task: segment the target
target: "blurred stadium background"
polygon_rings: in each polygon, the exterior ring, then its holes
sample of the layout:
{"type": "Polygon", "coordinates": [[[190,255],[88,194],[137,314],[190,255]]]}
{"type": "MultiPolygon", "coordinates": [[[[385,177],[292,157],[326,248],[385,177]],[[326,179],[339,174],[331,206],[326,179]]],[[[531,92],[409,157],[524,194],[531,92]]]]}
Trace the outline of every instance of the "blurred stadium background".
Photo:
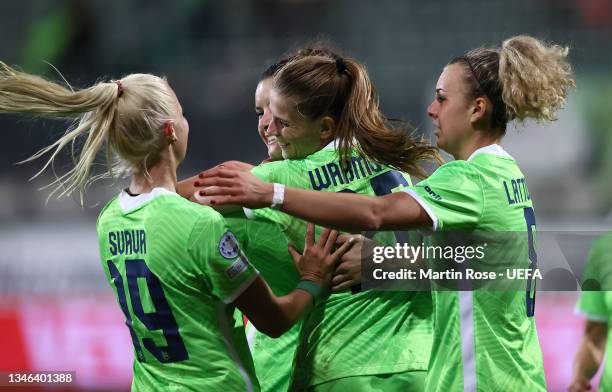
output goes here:
{"type": "MultiPolygon", "coordinates": [[[[611,0],[549,0],[327,1],[322,0],[232,1],[179,0],[171,2],[135,0],[26,0],[0,2],[0,60],[34,73],[60,78],[46,62],[55,65],[73,86],[80,87],[134,72],[147,72],[166,75],[179,96],[191,126],[189,153],[179,173],[185,177],[229,158],[256,163],[264,158],[264,149],[256,133],[253,96],[259,73],[278,56],[314,38],[325,36],[347,54],[366,64],[380,94],[383,111],[390,117],[409,119],[427,137],[432,129],[424,110],[431,100],[438,74],[449,59],[478,45],[499,45],[505,37],[525,33],[569,46],[578,84],[560,121],[550,127],[530,124],[509,131],[504,145],[523,167],[535,203],[539,230],[610,230],[612,223],[612,12],[611,0]]],[[[42,163],[14,165],[50,142],[64,128],[56,122],[1,116],[0,174],[0,370],[76,370],[77,390],[130,390],[132,346],[119,309],[100,269],[94,223],[102,204],[117,193],[123,182],[104,182],[90,188],[84,209],[79,206],[77,198],[45,201],[47,193],[36,189],[50,182],[52,175],[28,182],[42,163]]],[[[577,293],[539,293],[536,313],[550,391],[566,390],[571,372],[571,364],[582,330],[583,321],[572,313],[577,293]]]]}

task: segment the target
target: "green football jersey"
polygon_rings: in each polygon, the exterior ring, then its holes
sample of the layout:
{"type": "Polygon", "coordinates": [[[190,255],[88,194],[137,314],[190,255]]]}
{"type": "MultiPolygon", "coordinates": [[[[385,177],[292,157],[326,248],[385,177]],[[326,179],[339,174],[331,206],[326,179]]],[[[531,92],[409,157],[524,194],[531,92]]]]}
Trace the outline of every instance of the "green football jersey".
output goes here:
{"type": "MultiPolygon", "coordinates": [[[[319,302],[304,321],[292,379],[292,389],[299,390],[343,377],[397,373],[415,370],[426,370],[432,341],[431,322],[432,305],[430,292],[394,292],[366,291],[354,293],[347,291],[333,294],[325,301],[319,302]]],[[[292,187],[329,192],[350,192],[371,195],[382,195],[401,190],[410,184],[409,176],[367,160],[355,154],[342,170],[333,144],[300,160],[288,160],[268,163],[254,168],[252,173],[268,182],[282,183],[292,187]]],[[[267,208],[249,211],[252,217],[268,219],[277,223],[290,242],[299,250],[303,250],[306,222],[281,212],[267,208]]]]}
{"type": "Polygon", "coordinates": [[[577,311],[582,314],[590,321],[599,322],[608,324],[608,337],[606,345],[606,353],[608,353],[600,382],[599,391],[612,391],[612,366],[610,366],[610,353],[612,353],[612,331],[609,329],[612,324],[612,286],[612,263],[610,263],[610,254],[612,254],[612,234],[608,234],[598,238],[594,241],[588,257],[585,274],[586,279],[597,279],[601,287],[602,291],[582,291],[577,306],[577,311]]]}
{"type": "Polygon", "coordinates": [[[243,330],[234,328],[233,309],[230,305],[259,275],[243,255],[235,238],[228,229],[223,218],[211,208],[192,203],[162,188],[156,188],[150,193],[130,197],[125,191],[108,203],[99,216],[97,226],[100,252],[103,269],[124,314],[134,347],[133,391],[173,390],[208,391],[220,390],[259,391],[243,330]]]}
{"type": "MultiPolygon", "coordinates": [[[[526,288],[522,291],[433,291],[434,309],[434,339],[427,381],[427,391],[517,391],[544,391],[546,387],[542,357],[533,317],[528,317],[526,288]]],[[[434,231],[525,232],[525,241],[530,238],[532,248],[535,235],[535,220],[531,199],[522,173],[513,158],[497,144],[478,149],[467,161],[453,161],[441,166],[427,179],[405,191],[414,197],[427,212],[433,221],[434,231]]],[[[530,265],[530,252],[525,250],[516,264],[528,269],[530,265]]]]}
{"type": "MultiPolygon", "coordinates": [[[[288,252],[288,243],[276,224],[266,219],[245,219],[244,214],[240,212],[224,216],[230,229],[236,236],[249,260],[268,283],[274,293],[278,296],[283,296],[294,290],[299,281],[299,275],[296,270],[292,258],[288,252]]],[[[256,330],[252,324],[247,325],[247,334],[256,372],[262,392],[286,391],[289,387],[293,360],[301,326],[299,322],[278,338],[272,338],[256,330]]]]}
{"type": "Polygon", "coordinates": [[[251,263],[268,283],[273,292],[278,296],[284,296],[294,290],[299,281],[299,275],[294,265],[293,260],[288,251],[288,241],[275,223],[263,218],[245,219],[245,214],[241,211],[238,213],[234,213],[224,216],[228,226],[239,242],[243,251],[248,257],[251,263]]]}
{"type": "Polygon", "coordinates": [[[301,326],[301,322],[297,322],[293,327],[278,338],[272,338],[259,331],[250,323],[246,327],[247,337],[253,358],[255,369],[261,388],[262,392],[266,392],[287,391],[290,385],[291,380],[292,366],[298,344],[298,340],[301,326]]]}

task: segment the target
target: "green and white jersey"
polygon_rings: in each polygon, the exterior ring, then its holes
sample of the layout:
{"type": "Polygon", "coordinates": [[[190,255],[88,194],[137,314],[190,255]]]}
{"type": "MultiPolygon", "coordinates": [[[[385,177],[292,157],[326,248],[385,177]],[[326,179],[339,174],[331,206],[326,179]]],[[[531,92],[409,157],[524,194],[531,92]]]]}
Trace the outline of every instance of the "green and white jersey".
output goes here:
{"type": "Polygon", "coordinates": [[[589,321],[599,322],[608,324],[608,337],[606,345],[606,351],[607,355],[600,383],[599,390],[603,392],[612,391],[612,367],[610,364],[610,353],[612,353],[612,331],[609,329],[612,324],[612,288],[612,263],[610,263],[610,255],[612,252],[612,234],[608,234],[598,238],[594,241],[588,257],[585,274],[585,280],[595,278],[599,283],[602,291],[582,291],[577,306],[577,312],[584,315],[589,321]]]}
{"type": "MultiPolygon", "coordinates": [[[[301,333],[292,382],[292,390],[299,390],[343,377],[397,373],[415,370],[426,370],[432,341],[431,328],[432,297],[429,292],[391,292],[367,291],[355,293],[348,291],[333,294],[325,301],[318,303],[305,320],[301,333]]],[[[345,166],[346,170],[341,170],[338,157],[333,144],[300,160],[289,160],[267,163],[253,169],[252,173],[268,182],[277,182],[292,187],[329,192],[350,192],[371,195],[381,195],[400,190],[410,184],[409,176],[367,160],[355,154],[345,166]]],[[[251,217],[267,219],[277,223],[290,242],[299,250],[303,250],[306,222],[281,212],[267,208],[249,211],[251,217]]]]}
{"type": "Polygon", "coordinates": [[[109,202],[98,217],[97,228],[102,267],[124,314],[134,347],[133,391],[214,391],[218,390],[259,391],[243,330],[234,329],[233,308],[230,304],[257,278],[258,273],[248,262],[221,215],[212,209],[188,201],[162,188],[155,188],[152,192],[132,197],[124,192],[109,202]]]}
{"type": "Polygon", "coordinates": [[[262,392],[288,391],[291,381],[292,367],[299,338],[302,323],[298,322],[293,327],[278,338],[272,338],[259,331],[250,323],[246,327],[248,339],[258,380],[260,384],[262,392]]]}
{"type": "MultiPolygon", "coordinates": [[[[251,263],[260,273],[277,296],[283,296],[294,290],[299,281],[299,275],[296,270],[292,258],[288,252],[288,244],[286,238],[280,231],[277,225],[269,220],[260,218],[252,219],[246,219],[241,211],[239,214],[231,214],[225,216],[229,228],[234,233],[251,263]]],[[[297,322],[293,327],[278,338],[272,338],[256,330],[250,322],[247,327],[247,336],[260,386],[263,392],[285,391],[289,388],[292,366],[301,326],[301,322],[297,322]]]]}
{"type": "Polygon", "coordinates": [[[263,218],[245,219],[244,213],[240,211],[239,213],[234,213],[224,216],[228,226],[239,242],[243,251],[248,257],[251,263],[268,283],[275,295],[284,296],[294,290],[299,281],[299,275],[294,265],[293,260],[288,251],[288,241],[275,223],[263,218]]]}
{"type": "MultiPolygon", "coordinates": [[[[546,387],[542,357],[533,317],[527,315],[526,291],[433,291],[434,309],[434,339],[427,381],[427,391],[517,391],[544,391],[546,387]]],[[[525,232],[525,238],[529,237],[533,248],[535,221],[532,204],[523,174],[514,159],[498,145],[491,145],[475,151],[467,161],[453,161],[441,166],[427,179],[404,191],[414,197],[432,219],[434,230],[442,231],[525,232]]],[[[529,250],[521,253],[525,269],[530,267],[529,250]]]]}

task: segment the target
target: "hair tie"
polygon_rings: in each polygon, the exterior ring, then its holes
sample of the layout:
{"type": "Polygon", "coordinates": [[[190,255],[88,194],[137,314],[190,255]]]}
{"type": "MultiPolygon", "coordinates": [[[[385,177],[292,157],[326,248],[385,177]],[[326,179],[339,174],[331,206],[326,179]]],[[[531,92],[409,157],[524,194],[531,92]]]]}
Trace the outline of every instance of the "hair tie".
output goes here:
{"type": "Polygon", "coordinates": [[[338,72],[341,73],[348,70],[347,64],[346,64],[344,60],[341,57],[335,60],[336,67],[338,72]]]}
{"type": "Polygon", "coordinates": [[[121,80],[117,80],[113,82],[116,83],[118,88],[118,98],[121,97],[124,91],[124,89],[121,80]]]}

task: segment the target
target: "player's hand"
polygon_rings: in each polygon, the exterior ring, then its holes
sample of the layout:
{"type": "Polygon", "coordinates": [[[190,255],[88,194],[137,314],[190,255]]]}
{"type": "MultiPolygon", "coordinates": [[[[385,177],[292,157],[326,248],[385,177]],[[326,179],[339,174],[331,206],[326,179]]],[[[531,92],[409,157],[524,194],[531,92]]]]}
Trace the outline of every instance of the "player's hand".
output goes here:
{"type": "Polygon", "coordinates": [[[320,236],[317,242],[314,241],[315,233],[315,228],[314,224],[308,223],[306,230],[306,234],[304,252],[301,256],[293,246],[289,245],[289,251],[294,261],[297,270],[302,280],[310,280],[325,287],[329,287],[332,277],[333,270],[337,262],[348,250],[354,242],[350,239],[332,253],[339,232],[335,230],[325,229],[320,236]]]}
{"type": "Polygon", "coordinates": [[[200,190],[194,184],[196,180],[197,182],[198,176],[196,175],[183,180],[178,182],[176,190],[178,194],[184,198],[194,201],[194,194],[200,190]]]}
{"type": "Polygon", "coordinates": [[[340,235],[335,243],[338,245],[343,245],[349,241],[353,241],[353,245],[340,259],[333,273],[331,287],[333,291],[343,291],[357,284],[361,283],[361,266],[363,246],[365,242],[370,240],[361,235],[348,235],[340,235]]]}
{"type": "MultiPolygon", "coordinates": [[[[238,161],[226,161],[210,169],[200,172],[200,174],[207,173],[211,170],[218,167],[223,167],[230,170],[250,172],[255,166],[254,166],[249,163],[238,161]]],[[[200,181],[200,175],[190,177],[186,180],[179,182],[179,184],[186,188],[186,185],[182,185],[182,183],[188,180],[192,180],[189,188],[192,192],[190,193],[198,192],[198,193],[206,187],[204,183],[200,181]]],[[[178,193],[182,196],[180,192],[178,193]]]]}
{"type": "MultiPolygon", "coordinates": [[[[199,175],[193,176],[178,182],[177,187],[177,193],[181,196],[192,201],[200,202],[198,203],[207,205],[207,202],[200,200],[195,200],[196,192],[200,193],[199,192],[203,186],[199,181],[199,175]]],[[[250,164],[244,162],[238,161],[228,161],[221,164],[221,165],[232,170],[243,171],[250,171],[254,166],[250,164]]]]}
{"type": "Polygon", "coordinates": [[[589,380],[583,379],[578,379],[573,381],[570,385],[568,389],[568,392],[581,392],[590,391],[592,390],[592,386],[589,380]]]}
{"type": "MultiPolygon", "coordinates": [[[[243,210],[241,206],[233,204],[211,204],[211,197],[201,196],[199,189],[188,199],[191,201],[203,205],[211,207],[223,215],[234,213],[243,210]]],[[[203,188],[204,190],[208,188],[203,188]]]]}
{"type": "Polygon", "coordinates": [[[227,168],[222,164],[216,167],[200,173],[197,182],[199,187],[204,187],[198,195],[208,197],[210,205],[215,205],[234,204],[251,208],[261,208],[271,206],[274,189],[273,184],[265,182],[252,175],[249,171],[233,169],[227,168]]]}

